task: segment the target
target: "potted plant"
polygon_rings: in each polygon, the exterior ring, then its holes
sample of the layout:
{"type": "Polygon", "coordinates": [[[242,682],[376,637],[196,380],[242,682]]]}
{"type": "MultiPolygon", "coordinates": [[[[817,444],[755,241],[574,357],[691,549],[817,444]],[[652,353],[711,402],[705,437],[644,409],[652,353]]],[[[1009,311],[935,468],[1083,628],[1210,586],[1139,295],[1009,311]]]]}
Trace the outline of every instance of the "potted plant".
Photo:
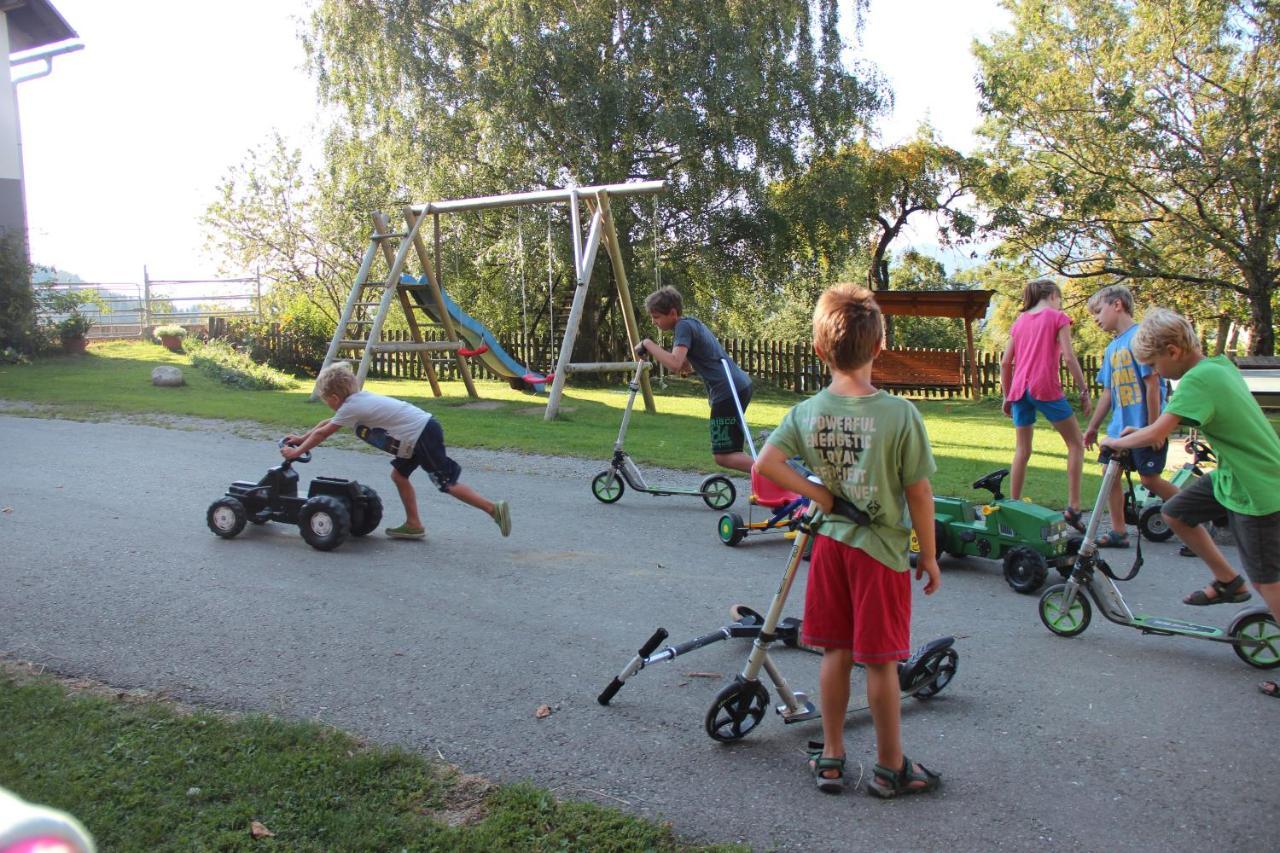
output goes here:
{"type": "Polygon", "coordinates": [[[68,353],[83,353],[87,346],[87,333],[93,325],[93,320],[73,308],[70,315],[56,324],[56,329],[64,351],[68,353]]]}
{"type": "Polygon", "coordinates": [[[179,324],[157,326],[153,331],[153,336],[170,351],[178,353],[183,352],[183,340],[187,334],[187,330],[179,324]]]}

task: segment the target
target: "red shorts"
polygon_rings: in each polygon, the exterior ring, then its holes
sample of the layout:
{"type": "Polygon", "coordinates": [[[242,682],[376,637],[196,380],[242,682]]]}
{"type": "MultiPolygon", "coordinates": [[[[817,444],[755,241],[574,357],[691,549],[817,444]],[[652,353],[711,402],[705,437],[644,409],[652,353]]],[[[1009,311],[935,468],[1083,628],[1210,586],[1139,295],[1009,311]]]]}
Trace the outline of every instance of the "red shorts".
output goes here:
{"type": "Polygon", "coordinates": [[[862,551],[819,534],[814,540],[806,595],[801,642],[815,647],[851,650],[854,662],[871,663],[904,660],[910,656],[910,623],[912,596],[909,571],[899,572],[892,570],[862,551]]]}

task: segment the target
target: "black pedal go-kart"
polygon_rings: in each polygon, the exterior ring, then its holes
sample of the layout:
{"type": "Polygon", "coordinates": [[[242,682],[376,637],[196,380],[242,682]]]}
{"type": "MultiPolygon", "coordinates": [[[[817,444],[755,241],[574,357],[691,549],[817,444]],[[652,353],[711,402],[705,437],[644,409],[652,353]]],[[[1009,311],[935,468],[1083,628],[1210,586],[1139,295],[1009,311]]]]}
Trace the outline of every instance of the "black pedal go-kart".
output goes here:
{"type": "MultiPolygon", "coordinates": [[[[299,476],[288,459],[280,465],[270,468],[259,482],[237,481],[232,483],[224,496],[211,504],[207,512],[207,525],[217,535],[228,540],[242,533],[248,521],[260,525],[272,521],[298,526],[304,540],[315,549],[326,551],[337,548],[350,536],[362,537],[376,530],[382,520],[382,501],[374,490],[353,480],[319,476],[311,480],[306,498],[298,495],[299,476]]],[[[312,459],[309,451],[293,461],[306,463],[312,459]]]]}

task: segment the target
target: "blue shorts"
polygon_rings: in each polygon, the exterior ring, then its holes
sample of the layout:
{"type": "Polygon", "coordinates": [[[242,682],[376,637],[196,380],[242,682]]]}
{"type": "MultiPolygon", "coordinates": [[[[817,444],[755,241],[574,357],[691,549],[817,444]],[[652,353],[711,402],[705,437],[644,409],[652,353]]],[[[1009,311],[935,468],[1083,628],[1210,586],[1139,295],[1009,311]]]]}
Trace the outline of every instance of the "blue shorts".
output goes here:
{"type": "Polygon", "coordinates": [[[407,478],[419,467],[427,471],[433,482],[441,492],[447,493],[450,487],[459,481],[461,466],[447,455],[444,443],[442,427],[437,419],[432,417],[425,426],[414,448],[414,454],[410,459],[395,458],[391,460],[392,467],[403,476],[407,478]]]}
{"type": "Polygon", "coordinates": [[[1073,416],[1073,411],[1065,397],[1049,402],[1034,399],[1028,391],[1023,397],[1012,404],[1011,411],[1014,427],[1025,427],[1035,425],[1037,410],[1051,423],[1056,423],[1073,416]]]}
{"type": "MultiPolygon", "coordinates": [[[[1142,476],[1159,475],[1163,472],[1166,466],[1168,449],[1168,441],[1158,450],[1153,450],[1149,447],[1137,447],[1129,449],[1130,469],[1138,473],[1142,476]]],[[[1099,462],[1105,467],[1109,460],[1109,454],[1104,452],[1099,458],[1099,462]]]]}

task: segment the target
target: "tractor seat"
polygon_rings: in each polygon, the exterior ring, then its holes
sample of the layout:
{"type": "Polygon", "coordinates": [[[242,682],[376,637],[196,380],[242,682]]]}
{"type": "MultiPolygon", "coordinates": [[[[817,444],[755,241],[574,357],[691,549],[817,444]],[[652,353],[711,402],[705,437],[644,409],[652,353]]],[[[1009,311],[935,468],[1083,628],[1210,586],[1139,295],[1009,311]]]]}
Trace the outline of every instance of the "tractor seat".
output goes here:
{"type": "Polygon", "coordinates": [[[784,489],[757,473],[753,470],[751,474],[751,502],[757,505],[775,510],[785,506],[799,497],[796,493],[784,489]]]}

